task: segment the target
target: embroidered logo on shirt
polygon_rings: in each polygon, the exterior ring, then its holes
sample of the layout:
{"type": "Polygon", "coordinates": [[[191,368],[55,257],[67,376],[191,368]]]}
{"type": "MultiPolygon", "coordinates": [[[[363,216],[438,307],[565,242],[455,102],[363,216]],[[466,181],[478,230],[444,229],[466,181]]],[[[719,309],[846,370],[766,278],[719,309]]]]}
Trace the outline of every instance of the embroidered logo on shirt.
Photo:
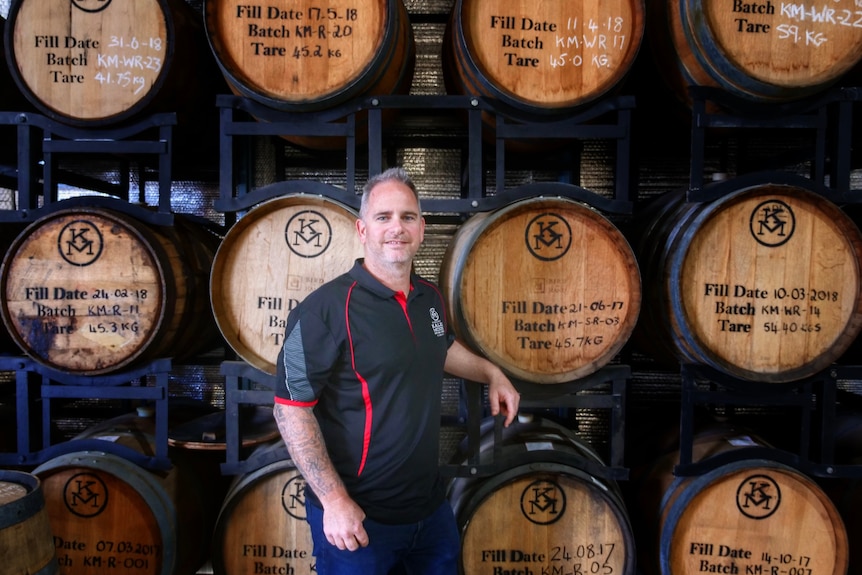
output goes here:
{"type": "Polygon", "coordinates": [[[432,328],[436,336],[441,337],[445,335],[445,330],[444,325],[436,309],[432,307],[429,311],[432,322],[432,328]]]}

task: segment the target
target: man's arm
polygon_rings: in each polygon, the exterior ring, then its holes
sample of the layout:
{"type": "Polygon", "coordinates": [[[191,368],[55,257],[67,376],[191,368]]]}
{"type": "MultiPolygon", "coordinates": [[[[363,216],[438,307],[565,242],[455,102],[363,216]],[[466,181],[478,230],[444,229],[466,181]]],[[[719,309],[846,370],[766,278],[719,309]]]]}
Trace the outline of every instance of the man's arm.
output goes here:
{"type": "Polygon", "coordinates": [[[519,409],[520,395],[509,380],[498,367],[486,359],[476,355],[457,340],[449,347],[444,366],[445,371],[450,374],[467,380],[487,384],[490,405],[492,416],[501,413],[506,417],[504,425],[508,426],[514,419],[519,409]]]}
{"type": "Polygon", "coordinates": [[[348,494],[327,452],[318,423],[311,408],[286,405],[277,403],[273,406],[275,420],[293,462],[324,507],[324,533],[328,541],[340,549],[356,550],[360,546],[368,546],[368,536],[362,523],[365,517],[365,513],[348,494]]]}

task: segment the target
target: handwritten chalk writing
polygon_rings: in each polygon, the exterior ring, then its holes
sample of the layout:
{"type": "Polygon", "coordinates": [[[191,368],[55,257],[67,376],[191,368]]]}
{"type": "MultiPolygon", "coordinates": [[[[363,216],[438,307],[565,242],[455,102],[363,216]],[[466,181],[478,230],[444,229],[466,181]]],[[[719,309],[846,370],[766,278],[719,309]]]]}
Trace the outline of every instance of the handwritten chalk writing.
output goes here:
{"type": "Polygon", "coordinates": [[[862,27],[862,11],[852,11],[845,9],[839,10],[825,5],[820,7],[808,6],[802,4],[782,3],[780,7],[779,14],[784,17],[798,21],[809,21],[817,23],[822,23],[855,27],[862,27]]]}

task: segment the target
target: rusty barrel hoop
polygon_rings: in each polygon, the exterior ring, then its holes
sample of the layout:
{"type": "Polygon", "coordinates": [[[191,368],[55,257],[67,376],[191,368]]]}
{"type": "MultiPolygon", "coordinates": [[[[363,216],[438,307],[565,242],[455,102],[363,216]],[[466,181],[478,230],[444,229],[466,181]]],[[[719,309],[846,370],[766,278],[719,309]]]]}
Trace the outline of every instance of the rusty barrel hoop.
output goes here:
{"type": "Polygon", "coordinates": [[[207,280],[220,236],[198,223],[176,213],[172,226],[151,225],[111,208],[65,208],[37,219],[20,233],[4,258],[0,280],[3,321],[14,340],[33,359],[56,370],[79,375],[103,375],[161,357],[186,359],[214,347],[219,341],[208,297],[207,280]]]}
{"type": "Polygon", "coordinates": [[[635,256],[619,229],[597,210],[568,198],[538,197],[515,201],[495,211],[478,213],[462,224],[448,246],[440,269],[440,283],[447,300],[448,313],[457,334],[471,347],[515,377],[540,384],[564,383],[591,374],[608,364],[628,340],[635,327],[641,304],[641,279],[635,256]]]}

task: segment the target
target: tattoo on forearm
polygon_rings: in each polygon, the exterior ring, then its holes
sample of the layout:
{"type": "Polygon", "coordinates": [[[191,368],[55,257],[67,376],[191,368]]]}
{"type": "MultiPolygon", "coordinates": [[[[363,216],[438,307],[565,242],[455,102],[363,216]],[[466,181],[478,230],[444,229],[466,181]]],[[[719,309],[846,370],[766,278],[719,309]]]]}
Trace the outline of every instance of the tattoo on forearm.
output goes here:
{"type": "Polygon", "coordinates": [[[328,455],[319,426],[310,409],[275,406],[275,420],[293,462],[313,491],[320,497],[324,497],[335,489],[341,487],[342,483],[328,455]]]}

